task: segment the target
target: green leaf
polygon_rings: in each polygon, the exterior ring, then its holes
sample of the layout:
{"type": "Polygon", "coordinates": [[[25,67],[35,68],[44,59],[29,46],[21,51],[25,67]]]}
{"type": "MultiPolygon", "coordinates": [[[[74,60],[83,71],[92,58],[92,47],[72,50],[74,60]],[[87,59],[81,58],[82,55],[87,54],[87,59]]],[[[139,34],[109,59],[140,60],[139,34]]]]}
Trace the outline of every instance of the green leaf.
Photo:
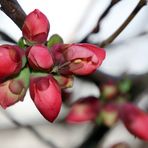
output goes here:
{"type": "Polygon", "coordinates": [[[121,93],[127,93],[131,88],[132,84],[131,80],[127,79],[124,80],[119,83],[119,89],[121,93]]]}
{"type": "Polygon", "coordinates": [[[28,67],[24,67],[21,71],[17,76],[17,77],[14,79],[23,81],[24,84],[26,88],[27,87],[29,86],[30,72],[30,71],[28,67]]]}
{"type": "Polygon", "coordinates": [[[21,37],[18,42],[17,44],[19,47],[24,49],[26,46],[25,42],[23,37],[21,37]]]}
{"type": "Polygon", "coordinates": [[[63,39],[57,34],[54,34],[54,36],[53,34],[47,42],[47,47],[50,48],[54,45],[60,43],[62,44],[63,43],[63,39]]]}

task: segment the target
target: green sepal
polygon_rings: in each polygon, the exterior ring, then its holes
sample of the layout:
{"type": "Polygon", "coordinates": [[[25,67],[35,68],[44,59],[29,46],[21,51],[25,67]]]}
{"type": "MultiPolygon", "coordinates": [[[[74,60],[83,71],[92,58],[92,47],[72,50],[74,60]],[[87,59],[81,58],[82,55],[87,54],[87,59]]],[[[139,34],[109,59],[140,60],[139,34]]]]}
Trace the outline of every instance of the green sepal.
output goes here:
{"type": "Polygon", "coordinates": [[[18,76],[14,79],[17,80],[22,80],[24,82],[24,86],[27,87],[29,86],[30,76],[30,71],[28,67],[24,67],[19,74],[20,75],[16,75],[18,76]]]}
{"type": "Polygon", "coordinates": [[[49,75],[49,74],[44,72],[40,72],[32,71],[31,73],[31,77],[43,77],[49,75]]]}
{"type": "Polygon", "coordinates": [[[21,48],[25,49],[30,46],[32,46],[36,44],[35,42],[31,42],[26,39],[23,37],[21,37],[17,43],[17,45],[21,48]]]}
{"type": "Polygon", "coordinates": [[[22,68],[26,65],[27,61],[27,59],[24,55],[22,58],[22,68]]]}
{"type": "Polygon", "coordinates": [[[25,49],[26,47],[26,43],[24,38],[22,36],[17,43],[17,44],[20,48],[25,49]]]}
{"type": "Polygon", "coordinates": [[[63,39],[61,38],[62,37],[57,34],[54,34],[54,36],[53,34],[47,42],[47,47],[50,48],[56,44],[63,44],[63,39]]]}
{"type": "Polygon", "coordinates": [[[121,93],[128,93],[126,92],[130,91],[132,84],[131,80],[127,79],[123,79],[125,80],[120,81],[118,85],[118,87],[121,93]]]}

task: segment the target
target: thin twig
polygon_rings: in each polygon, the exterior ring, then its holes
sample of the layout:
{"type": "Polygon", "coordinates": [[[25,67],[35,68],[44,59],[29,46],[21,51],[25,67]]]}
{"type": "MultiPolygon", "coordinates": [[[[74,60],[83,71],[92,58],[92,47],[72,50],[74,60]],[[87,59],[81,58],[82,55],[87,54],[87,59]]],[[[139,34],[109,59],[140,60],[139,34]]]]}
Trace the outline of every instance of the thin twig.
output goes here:
{"type": "Polygon", "coordinates": [[[54,143],[50,141],[45,139],[33,126],[28,124],[26,125],[21,124],[20,122],[15,119],[5,110],[0,109],[2,110],[1,111],[14,125],[20,128],[24,128],[28,130],[38,138],[39,141],[40,139],[40,141],[48,146],[50,147],[48,148],[58,148],[54,143]]]}
{"type": "MultiPolygon", "coordinates": [[[[148,32],[147,31],[143,31],[138,34],[134,36],[129,39],[126,39],[121,41],[115,42],[109,45],[109,47],[115,47],[116,46],[117,47],[119,45],[125,44],[130,41],[134,41],[134,39],[143,37],[148,36],[148,32]]],[[[115,48],[108,48],[112,50],[113,49],[115,48]]]]}
{"type": "Polygon", "coordinates": [[[112,8],[114,6],[119,2],[122,0],[112,0],[107,8],[103,13],[99,19],[95,27],[93,28],[92,33],[96,33],[99,32],[100,26],[101,21],[106,17],[112,8]]]}
{"type": "Polygon", "coordinates": [[[140,0],[136,7],[135,8],[131,13],[129,16],[121,26],[109,37],[101,43],[99,45],[100,47],[104,47],[108,45],[113,42],[116,38],[127,26],[133,19],[143,7],[144,6],[148,3],[147,2],[146,0],[140,0]]]}
{"type": "Polygon", "coordinates": [[[84,39],[80,41],[81,43],[86,42],[87,42],[88,38],[91,34],[99,32],[100,28],[100,24],[101,22],[108,14],[113,7],[115,5],[122,0],[111,0],[110,4],[108,6],[102,14],[98,20],[94,28],[88,33],[84,39]]]}

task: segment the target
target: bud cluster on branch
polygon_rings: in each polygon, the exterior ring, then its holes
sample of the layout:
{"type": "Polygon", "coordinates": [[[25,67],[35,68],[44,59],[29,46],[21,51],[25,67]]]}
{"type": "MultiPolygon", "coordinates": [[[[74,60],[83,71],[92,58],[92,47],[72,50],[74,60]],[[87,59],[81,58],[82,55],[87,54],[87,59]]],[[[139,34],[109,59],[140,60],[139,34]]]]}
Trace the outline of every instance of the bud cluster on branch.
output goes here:
{"type": "MultiPolygon", "coordinates": [[[[60,111],[63,99],[61,93],[62,95],[63,90],[72,86],[74,79],[74,75],[80,75],[82,76],[91,74],[99,68],[105,58],[106,54],[104,49],[88,43],[81,43],[65,44],[60,36],[56,34],[52,35],[48,40],[48,35],[50,28],[50,23],[45,15],[36,8],[34,11],[27,15],[22,26],[22,33],[23,37],[19,40],[17,45],[0,45],[0,104],[4,109],[24,99],[27,89],[29,88],[31,98],[39,111],[48,121],[53,122],[57,117],[60,111]]],[[[119,119],[121,119],[126,127],[131,133],[139,138],[148,141],[148,133],[146,132],[148,129],[148,114],[128,102],[128,92],[131,86],[129,81],[125,81],[119,84],[110,83],[102,84],[100,88],[101,92],[100,99],[90,96],[82,98],[73,103],[69,112],[65,119],[69,123],[79,123],[88,121],[92,121],[100,125],[101,123],[110,127],[119,119]]],[[[116,33],[104,42],[101,46],[108,44],[110,42],[123,30],[127,23],[125,22],[116,33]]],[[[133,12],[138,12],[142,6],[139,9],[139,4],[145,4],[145,1],[141,0],[133,12]]],[[[135,16],[132,12],[131,19],[135,16]]]]}
{"type": "Polygon", "coordinates": [[[64,44],[62,38],[56,34],[52,36],[47,40],[50,27],[49,21],[45,15],[36,8],[34,11],[27,15],[23,25],[22,30],[23,37],[18,41],[18,45],[1,45],[0,48],[0,95],[0,104],[4,109],[14,104],[19,101],[23,101],[27,90],[29,87],[31,97],[33,101],[37,108],[40,112],[48,121],[53,122],[59,114],[61,108],[62,100],[61,93],[61,89],[67,88],[72,86],[73,80],[73,75],[87,75],[92,73],[100,66],[103,61],[105,57],[105,50],[94,45],[84,43],[78,44],[64,44]]]}

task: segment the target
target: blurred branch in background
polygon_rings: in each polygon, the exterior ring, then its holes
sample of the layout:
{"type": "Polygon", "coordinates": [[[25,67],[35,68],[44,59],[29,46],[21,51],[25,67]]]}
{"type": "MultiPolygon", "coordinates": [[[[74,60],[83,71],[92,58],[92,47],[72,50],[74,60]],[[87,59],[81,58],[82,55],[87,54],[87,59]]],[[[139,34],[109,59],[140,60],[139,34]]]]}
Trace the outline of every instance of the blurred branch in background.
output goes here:
{"type": "MultiPolygon", "coordinates": [[[[129,40],[119,41],[114,43],[114,42],[111,44],[107,46],[112,50],[113,49],[115,49],[110,47],[114,47],[122,44],[124,44],[128,43],[126,42],[130,40],[128,39],[129,40]]],[[[138,38],[145,36],[147,36],[148,35],[148,31],[143,31],[131,38],[131,40],[135,40],[133,39],[138,38]]]]}
{"type": "Polygon", "coordinates": [[[106,17],[115,4],[116,4],[122,0],[111,0],[110,4],[108,6],[102,14],[98,20],[95,26],[90,32],[91,33],[88,33],[86,37],[80,41],[82,43],[87,42],[89,41],[87,41],[89,36],[94,33],[98,33],[100,29],[100,24],[102,20],[106,17]]]}
{"type": "Polygon", "coordinates": [[[127,26],[133,19],[143,7],[144,6],[148,3],[147,2],[146,0],[140,0],[136,7],[135,8],[129,16],[121,26],[109,37],[98,45],[101,47],[104,47],[112,43],[116,38],[127,26]]]}
{"type": "Polygon", "coordinates": [[[1,31],[0,32],[0,39],[5,41],[9,41],[8,42],[16,44],[16,41],[7,34],[5,32],[1,31]]]}
{"type": "Polygon", "coordinates": [[[32,125],[27,125],[29,124],[25,125],[24,125],[17,120],[12,117],[6,110],[2,110],[1,108],[1,112],[14,124],[17,128],[25,128],[25,129],[30,131],[31,133],[37,137],[39,141],[40,141],[46,145],[50,148],[58,148],[53,142],[48,139],[47,141],[32,125]]]}
{"type": "Polygon", "coordinates": [[[107,126],[103,125],[100,126],[96,125],[92,131],[91,133],[86,139],[79,147],[80,148],[95,148],[99,140],[100,141],[102,138],[106,133],[109,129],[107,126]]]}
{"type": "MultiPolygon", "coordinates": [[[[114,77],[99,71],[96,71],[95,73],[88,77],[86,77],[86,80],[89,80],[89,77],[91,81],[93,80],[95,84],[100,86],[100,85],[104,83],[104,84],[110,82],[116,83],[116,84],[123,80],[127,78],[130,82],[131,80],[132,87],[129,93],[130,93],[131,101],[135,102],[137,97],[138,96],[146,90],[148,86],[148,73],[143,74],[139,75],[124,75],[117,77],[118,76],[114,77]]],[[[92,132],[84,142],[79,148],[87,148],[96,147],[96,145],[105,135],[108,131],[110,129],[106,126],[101,124],[102,125],[98,125],[94,126],[94,128],[92,132]]]]}

